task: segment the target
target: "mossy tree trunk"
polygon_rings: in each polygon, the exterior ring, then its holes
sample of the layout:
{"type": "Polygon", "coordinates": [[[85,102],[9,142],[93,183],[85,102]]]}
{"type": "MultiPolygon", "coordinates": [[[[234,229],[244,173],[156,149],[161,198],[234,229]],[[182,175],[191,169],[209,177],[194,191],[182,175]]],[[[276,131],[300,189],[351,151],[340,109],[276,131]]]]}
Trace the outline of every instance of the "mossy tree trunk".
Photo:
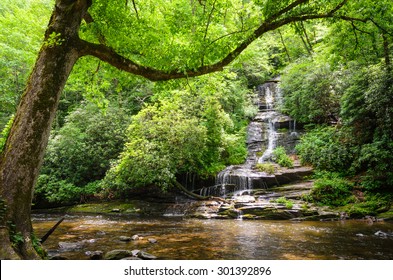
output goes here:
{"type": "Polygon", "coordinates": [[[18,107],[12,127],[0,159],[0,196],[6,205],[4,214],[1,219],[0,232],[1,241],[0,254],[0,259],[35,259],[39,258],[32,244],[31,204],[34,184],[38,177],[53,120],[56,112],[61,93],[73,67],[80,55],[78,49],[78,31],[83,17],[88,7],[87,1],[71,1],[57,1],[45,35],[45,40],[28,81],[24,94],[18,107]],[[13,244],[10,240],[11,235],[17,236],[18,242],[13,244]]]}

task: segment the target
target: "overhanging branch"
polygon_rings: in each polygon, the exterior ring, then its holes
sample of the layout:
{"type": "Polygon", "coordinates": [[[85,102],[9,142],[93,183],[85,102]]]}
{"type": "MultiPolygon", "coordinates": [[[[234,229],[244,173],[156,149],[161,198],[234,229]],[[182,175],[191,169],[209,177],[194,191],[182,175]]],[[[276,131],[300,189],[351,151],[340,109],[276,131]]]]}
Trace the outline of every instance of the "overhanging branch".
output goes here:
{"type": "Polygon", "coordinates": [[[161,81],[189,77],[193,77],[219,71],[229,64],[254,41],[269,31],[275,30],[290,23],[316,19],[335,18],[343,20],[367,22],[368,19],[353,18],[336,14],[345,4],[347,0],[342,1],[332,9],[326,13],[320,14],[310,14],[289,16],[284,18],[279,18],[283,15],[301,4],[307,2],[307,0],[297,0],[273,15],[256,29],[250,36],[246,38],[234,49],[219,61],[209,65],[202,65],[196,69],[181,71],[177,69],[167,71],[146,66],[141,65],[129,59],[122,56],[111,48],[103,44],[94,44],[80,39],[80,55],[92,55],[104,61],[121,70],[144,77],[152,81],[161,81]]]}

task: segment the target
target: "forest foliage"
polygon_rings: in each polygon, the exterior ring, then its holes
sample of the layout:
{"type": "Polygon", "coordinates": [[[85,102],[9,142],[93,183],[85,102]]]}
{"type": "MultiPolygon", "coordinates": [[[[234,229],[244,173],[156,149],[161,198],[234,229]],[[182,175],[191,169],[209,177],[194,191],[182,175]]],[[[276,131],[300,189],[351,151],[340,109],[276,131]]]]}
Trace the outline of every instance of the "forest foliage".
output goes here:
{"type": "MultiPolygon", "coordinates": [[[[393,36],[393,4],[389,1],[360,0],[348,2],[344,9],[351,12],[353,19],[297,22],[266,34],[251,44],[245,52],[221,73],[211,74],[202,77],[155,83],[129,75],[87,56],[78,61],[64,90],[39,179],[36,187],[35,202],[77,203],[109,191],[118,196],[126,196],[128,190],[153,184],[169,190],[178,174],[195,173],[202,177],[213,176],[227,165],[241,163],[246,156],[245,131],[248,121],[256,111],[253,101],[253,88],[274,76],[280,76],[285,101],[281,110],[305,125],[307,131],[297,148],[302,161],[321,171],[335,172],[339,178],[326,176],[318,184],[312,199],[328,204],[337,197],[326,198],[323,194],[330,185],[337,187],[337,196],[346,198],[335,205],[352,202],[351,190],[356,187],[366,191],[391,191],[393,186],[393,86],[391,60],[393,36]]],[[[188,69],[215,62],[215,58],[227,52],[253,32],[245,27],[255,26],[291,1],[256,1],[258,6],[247,2],[215,1],[209,12],[197,1],[186,7],[180,7],[182,1],[176,1],[172,8],[165,8],[164,1],[142,1],[137,9],[122,9],[125,1],[98,1],[91,11],[91,15],[104,15],[111,18],[113,25],[101,20],[81,27],[81,38],[101,38],[121,54],[127,54],[137,62],[160,69],[188,69]],[[191,15],[181,26],[175,24],[182,17],[178,11],[191,15]],[[118,32],[129,34],[129,26],[133,27],[130,36],[116,37],[118,32]],[[165,26],[158,24],[163,18],[172,23],[165,26]],[[217,38],[224,29],[230,36],[217,38]],[[239,22],[246,29],[238,30],[239,22]]],[[[0,147],[7,135],[11,119],[39,48],[51,8],[51,1],[3,1],[0,5],[0,25],[5,32],[0,32],[0,73],[2,80],[0,87],[0,147]]],[[[311,10],[316,8],[304,5],[298,8],[311,10]]],[[[338,1],[322,1],[334,6],[338,1]]]]}

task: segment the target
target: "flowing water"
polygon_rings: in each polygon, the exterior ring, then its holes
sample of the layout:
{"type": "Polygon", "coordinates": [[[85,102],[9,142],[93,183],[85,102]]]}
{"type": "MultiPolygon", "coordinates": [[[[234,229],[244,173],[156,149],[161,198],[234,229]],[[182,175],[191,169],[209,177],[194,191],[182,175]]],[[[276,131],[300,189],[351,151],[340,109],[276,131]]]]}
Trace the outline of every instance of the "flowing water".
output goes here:
{"type": "MultiPolygon", "coordinates": [[[[275,259],[279,260],[292,259],[393,259],[393,223],[381,222],[370,224],[360,221],[308,222],[274,221],[214,220],[204,220],[161,217],[153,218],[139,218],[127,216],[77,215],[68,215],[62,223],[44,244],[51,254],[59,254],[70,259],[88,259],[89,251],[101,250],[105,252],[116,249],[143,250],[156,256],[160,259],[208,259],[275,259]],[[135,234],[143,236],[142,240],[126,242],[119,241],[119,236],[131,236],[135,234]],[[59,249],[59,241],[78,245],[73,248],[59,249]],[[149,242],[147,238],[155,238],[158,242],[154,244],[149,242]]],[[[43,236],[62,216],[54,214],[35,214],[32,219],[37,236],[43,236]]]]}
{"type": "Polygon", "coordinates": [[[259,86],[257,92],[258,99],[257,105],[259,110],[253,120],[249,123],[247,131],[247,144],[248,153],[245,164],[229,166],[218,174],[216,180],[216,186],[212,188],[205,188],[201,194],[206,195],[218,195],[216,194],[226,195],[225,191],[219,192],[216,189],[221,186],[224,191],[228,185],[232,186],[231,190],[235,196],[249,193],[249,190],[256,188],[269,188],[268,183],[263,179],[270,175],[263,172],[258,172],[255,167],[257,163],[265,163],[271,161],[274,149],[278,146],[285,146],[288,151],[293,152],[298,136],[296,129],[296,122],[289,117],[278,112],[277,109],[282,103],[282,98],[280,90],[276,82],[269,82],[259,86]]]}

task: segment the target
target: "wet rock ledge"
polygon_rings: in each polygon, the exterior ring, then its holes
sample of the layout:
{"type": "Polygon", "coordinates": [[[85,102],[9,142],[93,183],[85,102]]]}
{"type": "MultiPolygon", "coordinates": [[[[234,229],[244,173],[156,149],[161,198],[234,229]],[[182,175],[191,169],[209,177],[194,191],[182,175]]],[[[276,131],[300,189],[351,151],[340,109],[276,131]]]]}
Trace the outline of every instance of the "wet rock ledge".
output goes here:
{"type": "Polygon", "coordinates": [[[306,181],[304,182],[278,187],[266,189],[258,189],[248,190],[243,193],[236,196],[225,199],[215,199],[204,201],[196,201],[182,204],[174,205],[168,208],[166,212],[166,216],[177,215],[191,218],[208,219],[238,219],[261,220],[325,220],[340,219],[340,214],[335,212],[330,211],[326,208],[317,207],[301,200],[302,196],[309,193],[313,185],[313,181],[306,181]]]}

